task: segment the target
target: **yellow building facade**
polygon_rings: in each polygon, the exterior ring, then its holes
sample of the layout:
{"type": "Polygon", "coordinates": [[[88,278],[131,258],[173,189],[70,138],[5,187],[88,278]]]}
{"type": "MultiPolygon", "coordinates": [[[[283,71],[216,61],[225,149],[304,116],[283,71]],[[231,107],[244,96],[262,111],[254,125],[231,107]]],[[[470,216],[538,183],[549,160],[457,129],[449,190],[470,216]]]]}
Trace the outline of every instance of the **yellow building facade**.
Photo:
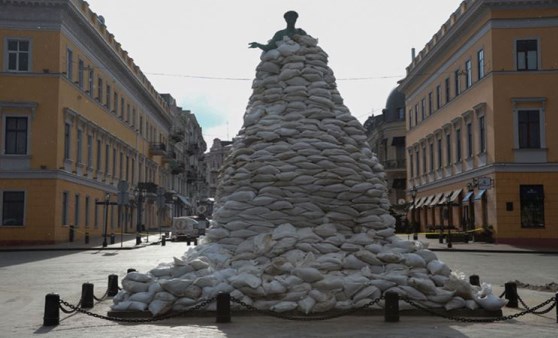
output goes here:
{"type": "Polygon", "coordinates": [[[416,189],[417,193],[411,215],[419,223],[421,231],[435,230],[452,225],[457,229],[478,234],[491,235],[496,242],[542,246],[558,246],[558,213],[554,207],[558,202],[558,134],[553,133],[554,126],[558,125],[558,11],[558,1],[513,1],[465,0],[407,67],[407,76],[402,80],[400,90],[405,93],[407,114],[407,191],[416,189]]]}
{"type": "Polygon", "coordinates": [[[86,233],[90,236],[102,236],[106,217],[108,233],[135,232],[139,223],[142,228],[158,227],[158,216],[156,198],[157,188],[172,190],[172,176],[168,167],[171,156],[167,146],[173,118],[169,104],[153,87],[132,59],[107,29],[102,18],[93,13],[85,1],[77,0],[21,1],[0,2],[0,105],[0,245],[62,242],[72,239],[82,241],[86,233]],[[139,185],[144,191],[141,220],[136,220],[133,191],[139,185]],[[111,203],[131,198],[132,204],[108,206],[106,215],[103,203],[108,192],[111,203]]]}

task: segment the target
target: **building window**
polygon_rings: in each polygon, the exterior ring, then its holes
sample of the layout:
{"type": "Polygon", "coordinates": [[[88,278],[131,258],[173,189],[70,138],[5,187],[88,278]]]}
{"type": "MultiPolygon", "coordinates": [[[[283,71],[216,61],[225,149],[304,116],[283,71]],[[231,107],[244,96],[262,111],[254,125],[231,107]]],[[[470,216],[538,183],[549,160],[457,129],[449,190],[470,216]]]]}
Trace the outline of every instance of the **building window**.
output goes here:
{"type": "Polygon", "coordinates": [[[107,175],[109,174],[108,168],[109,170],[109,165],[110,151],[110,147],[107,143],[105,146],[105,166],[104,170],[106,176],[107,175]]]}
{"type": "Polygon", "coordinates": [[[415,171],[417,176],[420,176],[420,165],[419,156],[419,152],[420,151],[416,150],[415,155],[416,162],[415,163],[415,171]]]}
{"type": "Polygon", "coordinates": [[[123,154],[121,151],[119,154],[119,177],[122,181],[123,177],[123,154]]]}
{"type": "Polygon", "coordinates": [[[404,109],[402,108],[398,108],[397,110],[398,116],[398,120],[403,121],[404,121],[404,109]]]}
{"type": "MultiPolygon", "coordinates": [[[[412,110],[409,110],[408,117],[409,115],[409,129],[411,129],[413,127],[412,122],[412,110]]],[[[141,122],[141,118],[140,116],[140,120],[141,122]]],[[[140,133],[141,135],[141,132],[140,133]]]]}
{"type": "Polygon", "coordinates": [[[143,135],[143,116],[140,115],[139,120],[139,131],[140,135],[144,136],[143,135]]]}
{"type": "Polygon", "coordinates": [[[477,52],[477,66],[478,78],[479,80],[483,78],[485,75],[485,68],[484,53],[483,49],[482,49],[477,52]]]}
{"type": "Polygon", "coordinates": [[[428,95],[428,113],[429,117],[431,115],[433,111],[433,108],[432,103],[433,105],[432,97],[432,93],[431,91],[428,95]]]}
{"type": "Polygon", "coordinates": [[[6,117],[5,120],[6,125],[5,128],[5,146],[4,153],[12,155],[27,155],[28,122],[28,117],[6,117]]]}
{"type": "Polygon", "coordinates": [[[456,163],[460,162],[462,159],[461,140],[461,129],[456,129],[456,163]]]}
{"type": "Polygon", "coordinates": [[[71,127],[69,123],[65,123],[64,128],[64,158],[65,160],[69,160],[70,158],[70,145],[71,131],[71,127]]]}
{"type": "Polygon", "coordinates": [[[78,64],[78,85],[82,90],[84,86],[84,64],[83,60],[79,59],[78,64]]]}
{"type": "Polygon", "coordinates": [[[415,177],[414,165],[413,160],[413,155],[411,154],[409,154],[409,163],[411,172],[410,175],[411,173],[411,178],[415,177]]]}
{"type": "Polygon", "coordinates": [[[426,116],[425,117],[426,113],[426,100],[424,97],[421,101],[421,120],[425,120],[426,116]]]}
{"type": "MultiPolygon", "coordinates": [[[[418,104],[415,104],[414,109],[415,126],[418,125],[418,104]]],[[[150,134],[153,135],[153,133],[150,134]]]]}
{"type": "Polygon", "coordinates": [[[437,84],[436,89],[436,110],[440,109],[440,108],[442,105],[442,89],[439,84],[438,86],[437,84]]]}
{"type": "Polygon", "coordinates": [[[94,88],[93,89],[94,83],[94,72],[91,68],[89,71],[88,82],[88,93],[91,98],[93,96],[93,92],[94,88]]]}
{"type": "Polygon", "coordinates": [[[85,210],[85,227],[88,227],[89,225],[89,216],[90,198],[91,197],[87,196],[85,198],[85,206],[84,204],[85,210]]]}
{"type": "Polygon", "coordinates": [[[117,152],[116,148],[113,148],[112,168],[112,173],[113,177],[116,177],[116,166],[117,156],[117,152]]]}
{"type": "Polygon", "coordinates": [[[486,152],[486,140],[485,121],[485,117],[480,115],[479,120],[479,143],[480,153],[482,153],[486,152]]]}
{"type": "Polygon", "coordinates": [[[460,93],[460,75],[461,71],[459,70],[455,70],[454,73],[454,92],[455,96],[458,96],[460,93]]]}
{"type": "Polygon", "coordinates": [[[21,191],[4,191],[2,198],[2,226],[24,226],[24,220],[25,192],[21,191]]]}
{"type": "Polygon", "coordinates": [[[521,227],[526,228],[540,228],[544,227],[545,220],[544,219],[544,189],[543,185],[520,185],[521,223],[521,227]]]}
{"type": "Polygon", "coordinates": [[[95,201],[94,208],[94,227],[97,228],[98,228],[99,214],[98,202],[99,200],[97,198],[93,201],[95,201]]]}
{"type": "Polygon", "coordinates": [[[125,176],[125,180],[128,181],[129,181],[129,169],[130,159],[128,155],[126,155],[126,159],[125,176]]]}
{"type": "Polygon", "coordinates": [[[127,122],[131,122],[130,119],[131,112],[131,108],[130,104],[127,104],[126,114],[125,121],[127,122]]]}
{"type": "Polygon", "coordinates": [[[427,161],[426,150],[426,146],[423,146],[422,149],[422,172],[424,176],[427,172],[427,161]]]}
{"type": "Polygon", "coordinates": [[[67,78],[71,81],[73,78],[73,52],[72,50],[68,48],[67,51],[67,65],[66,74],[67,78]]]}
{"type": "Polygon", "coordinates": [[[77,144],[76,149],[77,147],[76,155],[76,159],[77,163],[82,163],[82,130],[80,129],[78,129],[77,134],[77,144]]]}
{"type": "Polygon", "coordinates": [[[106,93],[105,104],[108,110],[110,111],[111,109],[111,86],[107,84],[106,87],[106,93]]]}
{"type": "Polygon", "coordinates": [[[80,210],[80,198],[79,194],[76,194],[75,197],[74,216],[74,226],[77,227],[79,226],[80,210]]]}
{"type": "Polygon", "coordinates": [[[441,169],[442,167],[442,140],[440,137],[437,141],[437,147],[438,169],[441,169]]]}
{"type": "Polygon", "coordinates": [[[6,53],[7,67],[7,71],[14,72],[26,72],[30,71],[31,55],[31,44],[29,40],[15,39],[7,39],[7,49],[6,53]]]}
{"type": "Polygon", "coordinates": [[[450,99],[450,81],[449,77],[445,79],[445,102],[446,104],[449,103],[450,99]]]}
{"type": "Polygon", "coordinates": [[[67,192],[63,192],[62,207],[62,225],[70,225],[68,224],[69,204],[69,193],[67,192]]]}
{"type": "Polygon", "coordinates": [[[93,137],[92,135],[88,135],[87,138],[87,168],[92,168],[93,164],[93,137]]]}
{"type": "Polygon", "coordinates": [[[125,101],[124,97],[121,98],[120,112],[120,116],[123,120],[124,119],[125,111],[125,101]]]}
{"type": "Polygon", "coordinates": [[[98,78],[98,86],[97,90],[98,90],[97,99],[100,103],[102,101],[103,95],[103,80],[100,78],[98,78]]]}
{"type": "Polygon", "coordinates": [[[434,168],[434,144],[432,143],[429,144],[430,163],[430,172],[433,172],[434,168]]]}
{"type": "Polygon", "coordinates": [[[96,170],[99,171],[100,171],[101,165],[101,159],[102,153],[101,144],[101,140],[97,140],[97,145],[96,150],[97,148],[96,165],[96,170]]]}
{"type": "Polygon", "coordinates": [[[528,40],[516,40],[516,54],[517,70],[521,71],[536,70],[538,69],[538,41],[534,39],[528,40]]]}
{"type": "Polygon", "coordinates": [[[465,63],[466,81],[466,89],[471,87],[472,85],[472,65],[470,60],[469,60],[465,63]]]}
{"type": "MultiPolygon", "coordinates": [[[[471,158],[472,156],[473,151],[472,136],[472,125],[471,123],[467,123],[467,158],[471,158]]],[[[485,118],[483,117],[482,117],[483,119],[485,118]]]]}
{"type": "Polygon", "coordinates": [[[539,110],[523,110],[518,112],[518,125],[519,147],[520,149],[527,148],[540,148],[540,129],[539,110]]]}
{"type": "Polygon", "coordinates": [[[452,162],[451,153],[451,136],[450,134],[446,134],[446,165],[449,166],[450,166],[452,162]]]}
{"type": "Polygon", "coordinates": [[[134,184],[135,184],[135,161],[133,157],[131,160],[131,183],[134,184]]]}
{"type": "MultiPolygon", "coordinates": [[[[119,104],[118,100],[119,98],[117,93],[115,92],[114,91],[113,100],[113,107],[115,114],[118,113],[118,102],[119,104]]],[[[122,117],[121,115],[120,117],[122,117]]]]}

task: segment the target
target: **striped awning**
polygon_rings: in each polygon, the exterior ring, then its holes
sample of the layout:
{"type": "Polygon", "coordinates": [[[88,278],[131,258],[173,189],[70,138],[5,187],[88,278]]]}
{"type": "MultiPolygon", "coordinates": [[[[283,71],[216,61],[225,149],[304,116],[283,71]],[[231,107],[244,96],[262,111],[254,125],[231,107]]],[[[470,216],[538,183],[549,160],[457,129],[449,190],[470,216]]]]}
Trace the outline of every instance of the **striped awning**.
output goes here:
{"type": "Polygon", "coordinates": [[[439,200],[443,198],[444,193],[438,193],[434,198],[430,204],[430,206],[436,206],[438,204],[439,200]]]}

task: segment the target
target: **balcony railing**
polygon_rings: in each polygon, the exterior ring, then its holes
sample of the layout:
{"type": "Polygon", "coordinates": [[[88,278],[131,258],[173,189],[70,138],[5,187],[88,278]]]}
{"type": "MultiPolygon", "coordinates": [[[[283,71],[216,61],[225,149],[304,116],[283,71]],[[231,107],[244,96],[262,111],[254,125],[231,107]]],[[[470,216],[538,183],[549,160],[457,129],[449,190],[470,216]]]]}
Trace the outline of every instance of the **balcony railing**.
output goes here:
{"type": "Polygon", "coordinates": [[[166,145],[163,143],[150,143],[150,147],[149,150],[151,155],[162,155],[160,156],[166,155],[166,145]]]}

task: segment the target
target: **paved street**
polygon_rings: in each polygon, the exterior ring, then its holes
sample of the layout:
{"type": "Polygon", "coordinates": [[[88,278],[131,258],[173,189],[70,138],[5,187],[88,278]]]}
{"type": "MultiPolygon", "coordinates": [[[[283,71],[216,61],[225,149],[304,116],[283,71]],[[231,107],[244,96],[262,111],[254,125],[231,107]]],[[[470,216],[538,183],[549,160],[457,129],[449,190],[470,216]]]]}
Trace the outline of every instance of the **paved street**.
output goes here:
{"type": "MultiPolygon", "coordinates": [[[[129,267],[144,272],[160,263],[171,261],[173,256],[181,256],[187,248],[185,243],[173,243],[167,242],[167,246],[150,245],[130,250],[118,250],[120,244],[111,245],[107,250],[67,251],[24,251],[0,252],[0,309],[3,319],[0,324],[0,337],[28,337],[40,334],[55,337],[140,337],[148,335],[154,337],[184,336],[205,337],[366,337],[374,335],[385,337],[487,337],[555,337],[558,327],[555,310],[542,316],[528,315],[507,322],[485,324],[463,323],[427,316],[421,317],[402,316],[400,323],[385,323],[382,316],[347,316],[327,321],[301,322],[288,321],[262,316],[250,317],[233,315],[232,324],[216,324],[213,317],[177,318],[150,324],[119,324],[80,314],[67,315],[62,312],[60,325],[48,328],[42,327],[45,295],[50,292],[59,293],[62,299],[76,305],[79,299],[83,282],[94,283],[97,298],[106,291],[108,274],[117,274],[121,280],[129,267]]],[[[542,285],[552,282],[558,282],[558,271],[554,268],[558,255],[541,253],[457,252],[440,252],[436,255],[453,269],[468,274],[479,274],[481,281],[492,282],[495,294],[501,294],[505,281],[516,280],[534,285],[542,285]]],[[[519,289],[519,294],[529,306],[535,306],[552,297],[554,293],[519,289]]],[[[111,301],[104,301],[93,309],[95,313],[106,315],[111,301]]],[[[135,242],[132,238],[123,244],[124,248],[133,248],[135,242]]],[[[518,313],[516,309],[504,309],[504,315],[518,313]]],[[[152,240],[158,239],[158,235],[153,235],[152,240]]]]}

